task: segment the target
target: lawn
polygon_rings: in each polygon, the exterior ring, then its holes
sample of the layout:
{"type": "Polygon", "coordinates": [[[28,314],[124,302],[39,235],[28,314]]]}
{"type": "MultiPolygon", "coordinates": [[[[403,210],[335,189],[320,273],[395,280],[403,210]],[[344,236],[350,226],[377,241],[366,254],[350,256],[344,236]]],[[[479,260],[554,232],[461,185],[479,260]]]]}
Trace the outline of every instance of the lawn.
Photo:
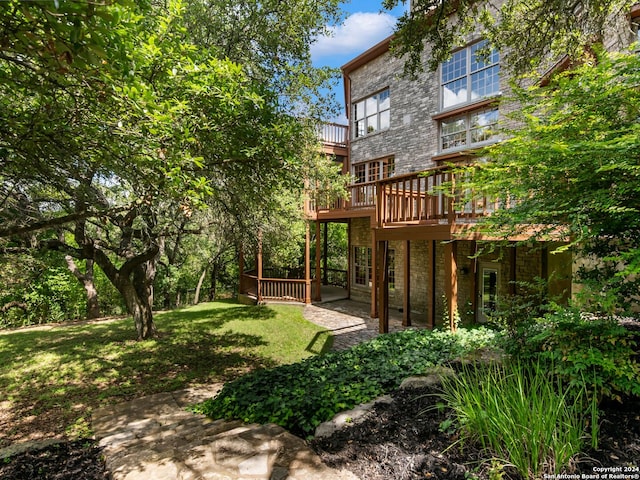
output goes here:
{"type": "Polygon", "coordinates": [[[247,306],[229,302],[216,302],[156,315],[156,321],[160,334],[158,338],[139,342],[134,340],[135,332],[132,319],[126,319],[60,326],[44,329],[28,329],[0,333],[0,447],[29,438],[66,434],[71,437],[90,434],[89,420],[92,408],[163,391],[172,391],[192,385],[224,382],[256,369],[291,363],[330,349],[331,337],[323,329],[304,320],[301,307],[284,305],[262,306],[247,306]]]}

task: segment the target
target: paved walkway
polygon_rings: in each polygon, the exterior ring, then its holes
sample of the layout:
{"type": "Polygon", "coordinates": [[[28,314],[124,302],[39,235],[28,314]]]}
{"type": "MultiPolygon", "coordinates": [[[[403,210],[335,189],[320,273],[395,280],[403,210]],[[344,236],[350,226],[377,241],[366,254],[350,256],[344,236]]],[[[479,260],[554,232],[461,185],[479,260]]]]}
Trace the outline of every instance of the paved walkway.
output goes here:
{"type": "MultiPolygon", "coordinates": [[[[276,425],[244,424],[238,421],[216,421],[185,411],[185,407],[212,397],[219,391],[222,384],[170,393],[162,393],[99,409],[94,412],[92,422],[96,437],[104,448],[106,464],[114,480],[247,480],[251,479],[278,480],[358,480],[351,472],[332,469],[323,464],[317,455],[307,447],[304,441],[276,425]]],[[[333,349],[340,350],[377,336],[378,322],[369,318],[367,305],[346,300],[303,307],[307,319],[332,331],[334,338],[333,349]]],[[[399,319],[392,319],[390,330],[401,329],[399,319]]]]}

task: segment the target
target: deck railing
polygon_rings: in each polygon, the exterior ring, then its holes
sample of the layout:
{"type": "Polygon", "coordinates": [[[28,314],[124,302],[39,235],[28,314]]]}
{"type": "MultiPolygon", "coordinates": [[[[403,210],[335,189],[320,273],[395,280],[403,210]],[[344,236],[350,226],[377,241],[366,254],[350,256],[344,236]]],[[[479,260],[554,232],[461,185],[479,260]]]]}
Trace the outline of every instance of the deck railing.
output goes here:
{"type": "Polygon", "coordinates": [[[343,288],[347,288],[347,270],[326,268],[328,269],[322,269],[322,285],[328,285],[335,286],[343,288]]]}
{"type": "Polygon", "coordinates": [[[365,183],[358,183],[352,184],[347,187],[348,191],[348,199],[342,198],[322,201],[322,194],[316,196],[316,199],[309,202],[309,208],[311,212],[318,212],[337,211],[361,209],[371,209],[375,208],[377,191],[377,182],[367,182],[365,183]]]}
{"type": "Polygon", "coordinates": [[[348,138],[348,128],[346,125],[342,125],[335,123],[326,123],[319,127],[318,136],[324,144],[343,147],[346,147],[348,138]]]}
{"type": "Polygon", "coordinates": [[[258,301],[269,300],[305,302],[306,298],[311,298],[305,294],[307,286],[305,279],[295,278],[286,278],[298,271],[300,269],[264,269],[263,277],[259,278],[256,270],[244,272],[240,280],[240,293],[249,295],[255,297],[258,301]],[[265,277],[264,275],[281,275],[285,278],[278,278],[265,277]]]}
{"type": "Polygon", "coordinates": [[[461,203],[468,192],[456,192],[456,181],[460,178],[448,168],[444,167],[424,172],[416,173],[385,179],[378,182],[378,200],[377,219],[380,226],[399,224],[432,223],[454,223],[458,221],[472,221],[477,218],[486,216],[495,211],[498,206],[497,202],[484,197],[461,203]],[[445,186],[448,191],[455,194],[446,194],[444,190],[445,186]]]}
{"type": "Polygon", "coordinates": [[[261,293],[260,299],[269,300],[305,302],[306,294],[306,281],[303,279],[290,279],[268,278],[264,278],[260,281],[261,293]]]}

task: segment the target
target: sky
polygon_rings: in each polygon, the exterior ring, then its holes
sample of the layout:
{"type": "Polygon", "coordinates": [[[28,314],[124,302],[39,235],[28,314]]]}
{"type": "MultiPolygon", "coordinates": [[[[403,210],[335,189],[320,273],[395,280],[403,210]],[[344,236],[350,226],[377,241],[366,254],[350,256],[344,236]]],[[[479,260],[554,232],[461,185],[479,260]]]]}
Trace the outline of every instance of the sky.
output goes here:
{"type": "MultiPolygon", "coordinates": [[[[392,11],[382,11],[381,0],[346,0],[341,8],[347,13],[343,24],[329,27],[334,35],[327,37],[320,37],[311,47],[312,60],[315,66],[321,66],[340,67],[381,41],[392,33],[397,19],[408,9],[408,0],[405,5],[401,4],[392,11]]],[[[334,90],[337,99],[344,110],[344,92],[341,80],[334,90]]],[[[344,113],[334,120],[342,124],[348,122],[344,113]]]]}

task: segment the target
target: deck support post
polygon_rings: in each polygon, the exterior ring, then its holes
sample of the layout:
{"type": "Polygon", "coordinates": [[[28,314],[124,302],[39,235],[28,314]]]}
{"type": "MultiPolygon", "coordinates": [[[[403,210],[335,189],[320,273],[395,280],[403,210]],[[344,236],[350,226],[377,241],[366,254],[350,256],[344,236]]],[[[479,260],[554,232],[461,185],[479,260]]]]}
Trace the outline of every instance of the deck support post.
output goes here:
{"type": "Polygon", "coordinates": [[[316,219],[316,245],[315,266],[316,290],[315,292],[314,301],[321,301],[321,253],[322,255],[321,246],[321,233],[320,222],[316,219]]]}
{"type": "Polygon", "coordinates": [[[389,286],[388,263],[388,241],[380,241],[378,244],[378,249],[381,262],[380,263],[380,270],[381,278],[379,284],[379,333],[389,333],[389,286]]]}
{"type": "Polygon", "coordinates": [[[256,295],[258,304],[262,303],[262,284],[261,284],[263,273],[263,258],[262,229],[259,229],[258,234],[258,243],[256,263],[257,269],[257,291],[256,295]]]}
{"type": "Polygon", "coordinates": [[[352,267],[352,261],[353,263],[352,254],[352,224],[351,219],[348,219],[347,228],[347,250],[348,248],[347,256],[347,277],[346,281],[347,291],[347,298],[351,299],[351,289],[352,267]]]}
{"type": "Polygon", "coordinates": [[[310,228],[308,220],[305,224],[305,304],[311,304],[311,286],[310,263],[310,228]]]}
{"type": "Polygon", "coordinates": [[[471,297],[471,309],[473,313],[474,317],[474,323],[477,319],[477,311],[478,301],[477,301],[479,293],[478,290],[478,276],[477,271],[478,267],[477,254],[477,243],[474,239],[471,243],[471,248],[472,256],[471,260],[470,279],[471,285],[470,290],[472,294],[471,297]]]}
{"type": "Polygon", "coordinates": [[[436,301],[435,285],[436,283],[436,241],[433,239],[430,243],[429,255],[430,259],[429,270],[430,273],[427,288],[427,324],[430,329],[434,329],[435,325],[436,301]]]}
{"type": "Polygon", "coordinates": [[[323,255],[323,277],[322,284],[327,285],[328,283],[328,269],[327,271],[328,265],[328,222],[324,222],[323,227],[323,251],[322,249],[323,255]]]}
{"type": "Polygon", "coordinates": [[[370,314],[371,318],[378,318],[378,298],[379,270],[381,262],[378,257],[376,229],[374,228],[372,231],[371,258],[372,264],[370,279],[369,280],[371,284],[371,310],[370,314]]]}
{"type": "Polygon", "coordinates": [[[457,241],[449,241],[444,245],[445,255],[445,270],[447,309],[448,307],[447,318],[451,331],[456,331],[456,320],[458,304],[458,289],[457,266],[457,241]]]}
{"type": "Polygon", "coordinates": [[[410,283],[410,241],[406,239],[405,243],[404,262],[404,280],[403,303],[403,319],[402,326],[411,326],[411,314],[410,291],[411,286],[410,283]]]}

